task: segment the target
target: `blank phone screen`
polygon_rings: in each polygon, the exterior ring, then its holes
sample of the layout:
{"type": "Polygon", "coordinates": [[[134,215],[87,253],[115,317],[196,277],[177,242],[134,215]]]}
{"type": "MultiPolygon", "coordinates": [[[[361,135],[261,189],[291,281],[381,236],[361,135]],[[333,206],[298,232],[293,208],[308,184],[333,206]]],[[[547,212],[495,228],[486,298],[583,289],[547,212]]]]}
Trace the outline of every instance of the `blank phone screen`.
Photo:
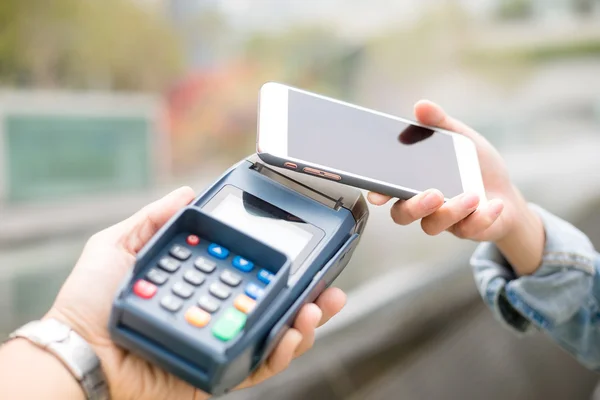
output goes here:
{"type": "Polygon", "coordinates": [[[448,198],[461,194],[463,189],[453,140],[451,136],[413,125],[367,111],[358,109],[300,92],[288,90],[288,156],[341,171],[419,191],[435,188],[439,190],[448,198]]]}

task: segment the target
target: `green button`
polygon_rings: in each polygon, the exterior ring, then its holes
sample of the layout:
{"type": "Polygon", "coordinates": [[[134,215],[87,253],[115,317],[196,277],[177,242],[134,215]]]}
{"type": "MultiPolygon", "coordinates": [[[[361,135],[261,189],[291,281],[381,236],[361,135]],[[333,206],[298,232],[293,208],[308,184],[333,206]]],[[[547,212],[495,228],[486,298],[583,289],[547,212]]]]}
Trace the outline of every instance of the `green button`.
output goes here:
{"type": "Polygon", "coordinates": [[[213,326],[212,333],[213,331],[214,336],[223,341],[227,341],[233,339],[243,328],[246,322],[247,316],[243,313],[234,308],[229,308],[223,315],[213,326]]]}

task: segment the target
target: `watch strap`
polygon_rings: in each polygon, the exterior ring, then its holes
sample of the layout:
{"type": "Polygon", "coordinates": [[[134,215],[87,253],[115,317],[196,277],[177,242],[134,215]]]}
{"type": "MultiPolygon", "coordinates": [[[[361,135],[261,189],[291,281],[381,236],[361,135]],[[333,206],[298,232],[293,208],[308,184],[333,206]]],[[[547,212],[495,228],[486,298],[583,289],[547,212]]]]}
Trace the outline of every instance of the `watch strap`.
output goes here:
{"type": "Polygon", "coordinates": [[[107,383],[99,359],[91,346],[78,334],[66,325],[54,319],[48,319],[39,321],[33,321],[23,326],[10,335],[11,340],[18,337],[26,339],[51,353],[61,361],[79,383],[83,390],[87,400],[106,400],[110,399],[107,383]]]}

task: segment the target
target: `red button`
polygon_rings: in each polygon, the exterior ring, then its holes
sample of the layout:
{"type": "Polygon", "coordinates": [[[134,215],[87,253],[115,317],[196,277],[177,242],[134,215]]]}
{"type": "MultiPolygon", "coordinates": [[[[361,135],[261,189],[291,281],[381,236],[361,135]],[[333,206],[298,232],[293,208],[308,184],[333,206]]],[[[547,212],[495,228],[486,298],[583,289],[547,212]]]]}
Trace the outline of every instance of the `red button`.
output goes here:
{"type": "Polygon", "coordinates": [[[200,241],[199,237],[195,235],[189,235],[186,240],[187,244],[194,246],[198,245],[200,241]]]}
{"type": "Polygon", "coordinates": [[[145,299],[150,299],[155,295],[157,291],[157,287],[153,284],[144,280],[138,280],[135,284],[133,288],[133,292],[138,296],[145,299]]]}

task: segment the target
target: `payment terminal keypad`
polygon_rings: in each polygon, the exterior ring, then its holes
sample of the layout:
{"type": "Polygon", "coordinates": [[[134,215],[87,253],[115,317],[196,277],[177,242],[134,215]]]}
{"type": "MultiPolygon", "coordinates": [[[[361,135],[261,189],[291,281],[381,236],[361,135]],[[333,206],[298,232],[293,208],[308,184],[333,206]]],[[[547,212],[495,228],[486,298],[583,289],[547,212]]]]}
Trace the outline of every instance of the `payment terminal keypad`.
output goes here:
{"type": "Polygon", "coordinates": [[[147,273],[146,278],[150,282],[160,286],[164,284],[168,279],[169,278],[169,274],[161,271],[155,268],[153,268],[147,273]]]}
{"type": "Polygon", "coordinates": [[[260,300],[274,275],[265,269],[255,266],[253,262],[217,243],[213,243],[195,235],[181,234],[161,252],[156,261],[147,271],[144,277],[136,282],[133,287],[133,293],[138,297],[145,300],[157,299],[160,312],[182,317],[175,320],[187,324],[197,329],[210,329],[213,337],[225,342],[233,339],[243,328],[249,315],[260,300]]]}

